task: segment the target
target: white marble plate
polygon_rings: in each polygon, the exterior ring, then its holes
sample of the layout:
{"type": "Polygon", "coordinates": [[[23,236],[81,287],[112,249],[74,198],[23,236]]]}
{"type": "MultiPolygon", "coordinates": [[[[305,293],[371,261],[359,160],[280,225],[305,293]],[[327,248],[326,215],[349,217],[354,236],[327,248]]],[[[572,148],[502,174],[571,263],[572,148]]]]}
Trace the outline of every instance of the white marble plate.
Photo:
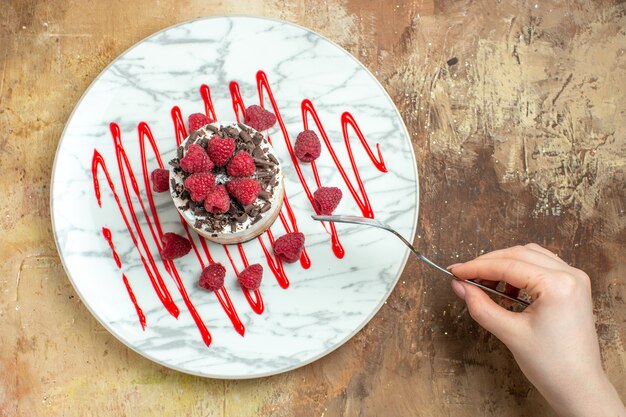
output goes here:
{"type": "MultiPolygon", "coordinates": [[[[201,267],[194,252],[174,262],[180,277],[180,287],[162,262],[140,201],[149,206],[142,173],[138,124],[143,121],[149,125],[165,164],[175,155],[175,131],[170,111],[178,105],[184,116],[205,110],[198,87],[208,84],[219,120],[235,120],[229,82],[237,81],[246,105],[260,104],[255,77],[259,70],[265,71],[291,141],[303,128],[301,102],[310,98],[350,182],[355,183],[342,133],[341,114],[350,111],[373,150],[377,142],[389,172],[377,170],[351,128],[348,132],[356,162],[376,218],[388,222],[410,239],[415,235],[418,206],[417,173],[410,139],[397,109],[377,80],[350,54],[318,34],[290,23],[254,17],[233,16],[207,18],[180,24],[157,33],[133,46],[104,70],[83,95],[68,122],[58,147],[52,178],[51,202],[53,225],[58,250],[72,284],[89,310],[112,334],[136,352],[167,367],[202,376],[221,378],[251,378],[284,372],[312,362],[342,345],[368,322],[388,297],[405,265],[408,251],[399,241],[381,230],[338,225],[338,236],[346,252],[342,260],[333,255],[330,236],[322,225],[310,219],[313,210],[296,174],[281,129],[275,126],[268,131],[284,168],[286,190],[300,230],[305,233],[311,267],[305,270],[300,264],[284,265],[291,285],[281,289],[271,270],[258,240],[243,245],[251,263],[258,262],[266,268],[261,293],[266,307],[261,315],[253,311],[239,285],[223,247],[213,244],[207,245],[213,258],[227,267],[226,288],[246,334],[238,334],[215,295],[196,287],[201,267]],[[122,141],[141,199],[136,198],[127,174],[131,202],[147,244],[134,244],[103,171],[98,168],[102,207],[97,204],[91,167],[95,151],[101,155],[135,237],[139,238],[125,197],[109,123],[119,124],[122,141]],[[179,312],[178,319],[168,312],[157,296],[140,257],[144,257],[154,277],[158,271],[179,312]],[[208,347],[180,293],[185,290],[212,338],[208,347]],[[123,279],[125,277],[147,322],[144,330],[123,279]],[[118,269],[102,227],[109,229],[122,266],[118,269]]],[[[322,185],[340,187],[345,195],[337,211],[343,214],[362,215],[326,146],[317,164],[322,185]]],[[[153,195],[163,232],[185,233],[168,193],[153,195]]],[[[311,166],[302,163],[302,171],[312,191],[316,188],[311,166]]],[[[158,166],[148,144],[147,171],[158,166]]],[[[236,246],[229,249],[237,268],[243,265],[236,246]]],[[[286,232],[279,220],[271,228],[276,237],[286,232]]],[[[198,239],[194,234],[201,260],[204,255],[198,239]]],[[[274,110],[264,93],[266,107],[274,110]]]]}

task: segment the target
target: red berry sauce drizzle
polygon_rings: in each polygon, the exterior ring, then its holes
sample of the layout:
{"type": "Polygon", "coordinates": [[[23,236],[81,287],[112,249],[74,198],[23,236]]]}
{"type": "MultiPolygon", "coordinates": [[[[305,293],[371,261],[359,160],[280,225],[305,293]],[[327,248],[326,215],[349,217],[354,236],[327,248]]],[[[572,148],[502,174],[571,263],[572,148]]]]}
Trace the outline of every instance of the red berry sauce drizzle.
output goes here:
{"type": "MultiPolygon", "coordinates": [[[[154,259],[136,213],[129,186],[137,199],[154,243],[160,252],[162,248],[161,239],[163,232],[152,193],[149,170],[147,166],[146,139],[155,156],[159,168],[164,168],[160,152],[149,126],[144,122],[140,122],[138,128],[143,184],[148,201],[149,213],[141,197],[140,188],[125,151],[119,127],[115,122],[110,125],[125,202],[132,221],[132,226],[102,156],[95,148],[92,160],[92,172],[95,196],[100,207],[102,206],[100,186],[98,178],[99,169],[103,172],[129,234],[157,296],[169,313],[177,319],[180,311],[174,302],[154,259]]],[[[375,167],[382,172],[387,172],[378,143],[376,147],[378,158],[367,143],[353,116],[345,111],[341,117],[342,131],[347,151],[360,193],[356,189],[348,177],[336,154],[311,101],[305,98],[301,105],[303,128],[308,130],[309,116],[313,121],[344,181],[364,216],[373,218],[374,214],[355,162],[349,139],[348,125],[354,131],[375,167]]],[[[258,70],[256,79],[260,105],[264,106],[264,91],[268,96],[299,179],[313,208],[313,196],[294,152],[291,141],[265,73],[258,70]]],[[[205,344],[210,345],[212,337],[190,299],[173,261],[161,260],[166,271],[176,286],[200,333],[205,344]]],[[[289,288],[289,282],[280,259],[272,255],[261,234],[257,240],[265,256],[269,268],[282,288],[289,288]]],[[[203,250],[198,248],[186,222],[178,215],[201,268],[215,263],[205,239],[196,235],[203,250]]],[[[237,332],[243,336],[245,330],[226,289],[222,288],[214,293],[237,332]]],[[[280,211],[279,216],[286,233],[299,231],[295,215],[285,194],[283,207],[285,212],[280,211]]],[[[177,146],[188,136],[180,109],[175,105],[171,111],[177,146]]],[[[245,114],[245,107],[237,82],[231,82],[230,87],[233,106],[238,122],[245,114]]],[[[259,315],[265,310],[260,290],[251,291],[241,287],[252,310],[259,315]]],[[[205,113],[211,120],[218,120],[212,101],[209,87],[203,84],[200,88],[200,94],[204,103],[205,113]]],[[[345,252],[339,240],[334,224],[330,223],[332,250],[338,258],[343,258],[345,252]]],[[[137,312],[141,326],[145,329],[146,319],[136,299],[126,276],[122,274],[125,285],[137,312]]],[[[114,248],[111,231],[103,226],[103,234],[111,248],[116,263],[121,269],[121,262],[114,248]]],[[[237,247],[244,269],[249,264],[243,245],[238,243],[237,247]]],[[[227,246],[222,246],[236,275],[239,270],[227,246]]],[[[305,249],[300,258],[301,266],[306,269],[312,264],[305,249]]],[[[317,188],[322,185],[314,160],[311,165],[317,188]]],[[[275,242],[272,232],[268,229],[264,234],[271,245],[275,242]]]]}
{"type": "MultiPolygon", "coordinates": [[[[146,317],[141,308],[138,304],[136,298],[132,289],[125,274],[122,272],[122,278],[128,293],[130,299],[134,306],[141,326],[144,331],[146,327],[146,317]]],[[[115,249],[112,239],[112,234],[109,228],[103,227],[102,232],[105,239],[108,242],[112,252],[112,254],[118,268],[121,269],[122,267],[121,261],[115,249]]]]}
{"type": "MultiPolygon", "coordinates": [[[[237,121],[240,122],[241,115],[245,118],[245,106],[240,93],[239,85],[234,81],[230,83],[230,90],[232,99],[233,107],[237,121]]],[[[279,217],[287,233],[295,232],[299,232],[295,216],[287,197],[286,192],[283,199],[283,204],[292,227],[290,227],[283,212],[279,213],[279,217]]],[[[306,248],[304,248],[300,258],[300,263],[302,267],[306,269],[310,268],[311,264],[306,248]]],[[[274,265],[270,264],[270,267],[276,276],[276,272],[282,273],[282,263],[279,262],[278,271],[274,265]]],[[[289,283],[286,277],[282,282],[279,278],[279,283],[282,288],[287,288],[289,283]]],[[[272,246],[274,242],[274,237],[268,228],[267,234],[272,246]]],[[[276,108],[276,117],[282,128],[283,122],[276,108]]],[[[261,242],[266,257],[268,253],[262,241],[261,242]]],[[[272,143],[270,136],[267,135],[268,142],[272,143]]],[[[260,93],[261,107],[263,98],[260,93]]],[[[289,142],[287,136],[284,138],[289,142]]]]}

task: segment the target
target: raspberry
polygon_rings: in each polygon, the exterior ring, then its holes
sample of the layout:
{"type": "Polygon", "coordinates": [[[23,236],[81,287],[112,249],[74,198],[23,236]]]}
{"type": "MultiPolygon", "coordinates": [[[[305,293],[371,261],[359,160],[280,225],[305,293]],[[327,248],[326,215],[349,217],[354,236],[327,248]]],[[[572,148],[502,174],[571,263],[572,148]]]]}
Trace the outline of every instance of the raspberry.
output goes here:
{"type": "Polygon", "coordinates": [[[316,211],[320,214],[326,215],[330,215],[336,208],[340,202],[342,197],[342,192],[339,188],[335,187],[320,187],[315,191],[313,196],[314,200],[313,202],[316,211]]]}
{"type": "Polygon", "coordinates": [[[189,131],[191,132],[197,130],[201,128],[207,124],[214,122],[205,115],[201,113],[192,113],[188,118],[189,131]]]}
{"type": "Polygon", "coordinates": [[[186,173],[204,172],[208,172],[212,170],[214,166],[213,163],[202,146],[195,144],[191,144],[188,148],[185,156],[180,161],[180,166],[186,173]]]}
{"type": "Polygon", "coordinates": [[[263,271],[263,267],[259,264],[253,264],[243,270],[237,277],[240,284],[243,287],[250,290],[255,290],[259,288],[261,283],[263,271]]]}
{"type": "Polygon", "coordinates": [[[193,201],[198,202],[203,201],[209,193],[211,191],[212,191],[215,185],[215,177],[210,173],[195,173],[186,178],[184,182],[184,187],[190,192],[190,196],[193,201]]]}
{"type": "Polygon", "coordinates": [[[217,185],[206,197],[204,203],[204,207],[206,211],[216,214],[220,213],[224,213],[229,210],[230,204],[230,199],[228,193],[223,185],[217,185]]]}
{"type": "Polygon", "coordinates": [[[263,131],[268,129],[274,125],[277,120],[275,115],[269,111],[257,105],[250,105],[246,110],[244,123],[249,126],[259,131],[263,131]]]}
{"type": "Polygon", "coordinates": [[[235,141],[231,138],[221,138],[218,136],[213,136],[209,142],[208,141],[207,152],[213,163],[219,167],[226,165],[231,156],[234,151],[236,146],[235,141]]]}
{"type": "Polygon", "coordinates": [[[253,203],[256,199],[260,193],[261,189],[259,182],[254,179],[250,179],[244,178],[242,179],[235,179],[229,182],[226,187],[231,196],[233,197],[243,205],[249,205],[253,203]]]}
{"type": "Polygon", "coordinates": [[[152,171],[151,176],[152,187],[153,191],[159,193],[167,191],[169,188],[169,170],[165,169],[156,169],[152,171]]]}
{"type": "Polygon", "coordinates": [[[190,252],[191,246],[189,240],[184,237],[174,233],[169,232],[164,234],[161,239],[163,246],[162,250],[160,252],[162,259],[167,260],[172,260],[183,256],[190,252]]]}
{"type": "Polygon", "coordinates": [[[275,241],[273,245],[273,250],[277,257],[288,263],[294,263],[299,259],[304,247],[305,237],[303,233],[299,232],[294,232],[282,236],[275,241]]]}
{"type": "Polygon", "coordinates": [[[321,143],[316,133],[311,130],[306,130],[297,135],[294,150],[298,159],[304,162],[310,162],[318,158],[321,153],[321,143]]]}
{"type": "Polygon", "coordinates": [[[256,169],[256,167],[253,158],[247,152],[243,151],[238,151],[235,155],[227,165],[227,171],[228,175],[235,177],[247,177],[253,175],[256,169]]]}
{"type": "Polygon", "coordinates": [[[212,264],[203,269],[199,281],[199,286],[202,288],[213,291],[219,290],[223,286],[226,270],[221,264],[217,263],[218,264],[212,264]]]}

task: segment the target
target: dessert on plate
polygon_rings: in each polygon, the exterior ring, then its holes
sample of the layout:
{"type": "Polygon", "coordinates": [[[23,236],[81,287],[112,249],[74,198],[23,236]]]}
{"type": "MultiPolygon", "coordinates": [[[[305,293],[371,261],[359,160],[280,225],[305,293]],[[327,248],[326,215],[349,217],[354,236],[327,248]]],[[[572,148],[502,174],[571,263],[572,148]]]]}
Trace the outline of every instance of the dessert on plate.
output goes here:
{"type": "Polygon", "coordinates": [[[280,212],[284,196],[283,172],[274,150],[262,133],[244,124],[212,122],[194,130],[177,148],[177,157],[169,162],[173,167],[170,174],[169,189],[177,209],[183,218],[197,233],[214,242],[221,244],[232,244],[245,242],[258,236],[271,226],[280,212]]]}

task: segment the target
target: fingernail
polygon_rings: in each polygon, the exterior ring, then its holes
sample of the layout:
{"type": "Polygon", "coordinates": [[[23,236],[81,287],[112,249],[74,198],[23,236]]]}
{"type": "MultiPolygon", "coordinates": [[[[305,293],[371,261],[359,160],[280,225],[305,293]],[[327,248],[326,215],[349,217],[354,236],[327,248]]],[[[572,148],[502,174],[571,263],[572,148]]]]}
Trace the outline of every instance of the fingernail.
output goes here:
{"type": "Polygon", "coordinates": [[[462,265],[462,263],[457,263],[450,265],[445,269],[450,270],[458,266],[462,265]]]}
{"type": "Polygon", "coordinates": [[[452,288],[454,292],[460,299],[465,300],[465,297],[466,291],[464,287],[460,282],[456,280],[452,280],[451,283],[452,288]]]}

